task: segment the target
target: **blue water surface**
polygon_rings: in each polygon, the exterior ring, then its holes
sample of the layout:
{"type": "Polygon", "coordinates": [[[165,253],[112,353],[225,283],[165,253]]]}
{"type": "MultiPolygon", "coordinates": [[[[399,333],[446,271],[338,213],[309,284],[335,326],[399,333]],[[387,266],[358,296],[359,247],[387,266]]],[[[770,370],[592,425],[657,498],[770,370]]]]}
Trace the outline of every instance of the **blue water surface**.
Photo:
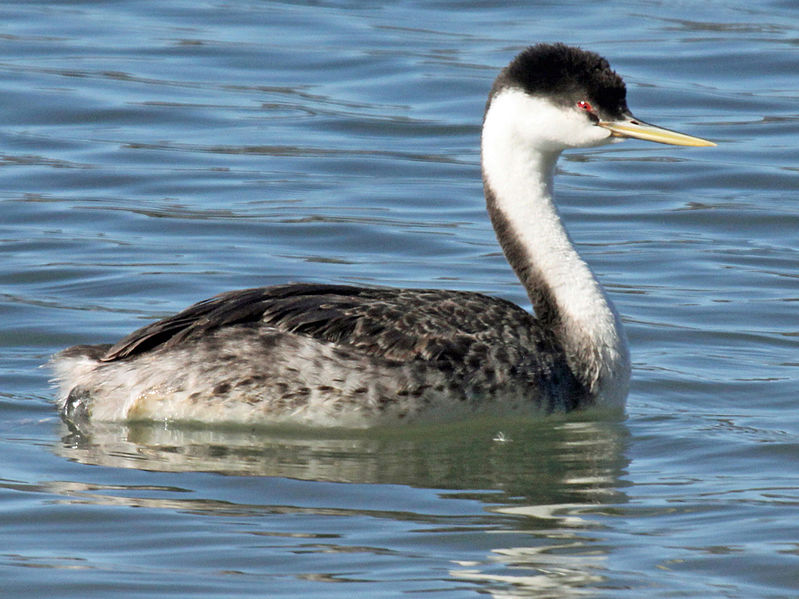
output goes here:
{"type": "Polygon", "coordinates": [[[799,595],[799,240],[799,117],[796,67],[799,56],[799,8],[786,1],[625,2],[312,2],[132,1],[8,1],[0,4],[0,357],[0,595],[11,597],[389,597],[421,593],[426,597],[793,597],[799,595]],[[581,252],[598,274],[625,320],[634,362],[633,385],[624,417],[587,413],[523,422],[492,420],[365,432],[118,425],[73,431],[55,415],[46,361],[66,345],[114,341],[132,329],[223,290],[296,280],[467,289],[529,303],[501,253],[484,212],[479,162],[479,128],[487,93],[497,72],[518,50],[537,41],[566,41],[604,54],[627,82],[629,106],[642,119],[718,141],[718,148],[678,148],[635,141],[563,155],[557,180],[560,210],[581,252]]]}

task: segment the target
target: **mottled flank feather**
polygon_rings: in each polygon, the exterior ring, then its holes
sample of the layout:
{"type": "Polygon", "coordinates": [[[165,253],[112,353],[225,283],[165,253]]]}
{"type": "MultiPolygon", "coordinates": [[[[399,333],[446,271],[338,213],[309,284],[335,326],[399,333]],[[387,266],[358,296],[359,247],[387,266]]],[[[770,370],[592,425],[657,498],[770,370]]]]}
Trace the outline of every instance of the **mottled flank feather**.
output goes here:
{"type": "Polygon", "coordinates": [[[537,326],[536,319],[510,302],[477,294],[457,291],[366,288],[337,285],[295,284],[226,292],[134,332],[113,346],[76,346],[61,353],[56,360],[96,360],[99,368],[86,373],[88,382],[67,381],[62,409],[73,417],[151,417],[153,410],[144,406],[157,388],[161,407],[169,406],[168,413],[189,416],[193,405],[212,406],[197,417],[206,420],[238,419],[241,406],[246,405],[247,421],[306,421],[319,424],[334,422],[357,425],[385,419],[410,418],[453,404],[471,403],[470,411],[484,410],[486,404],[500,412],[506,409],[531,412],[573,409],[585,393],[566,366],[553,358],[562,354],[551,334],[537,326]],[[125,377],[110,374],[115,368],[125,375],[141,366],[156,372],[165,360],[170,366],[144,386],[126,388],[125,377]],[[113,394],[126,413],[98,408],[96,391],[87,395],[88,388],[113,379],[113,394]],[[256,343],[255,359],[225,360],[229,352],[256,343]],[[182,396],[191,406],[176,406],[182,396]],[[223,406],[213,418],[213,406],[223,406]],[[363,397],[352,397],[359,388],[363,397]],[[180,364],[171,363],[179,355],[180,364]]]}

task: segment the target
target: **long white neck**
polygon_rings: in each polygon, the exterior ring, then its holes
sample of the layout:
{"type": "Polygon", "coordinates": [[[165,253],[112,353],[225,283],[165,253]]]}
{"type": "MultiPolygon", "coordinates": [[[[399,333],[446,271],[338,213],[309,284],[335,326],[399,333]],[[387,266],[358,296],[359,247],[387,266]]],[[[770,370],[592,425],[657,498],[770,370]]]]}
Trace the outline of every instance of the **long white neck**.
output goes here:
{"type": "Polygon", "coordinates": [[[517,97],[518,92],[507,92],[494,97],[486,114],[483,128],[482,151],[483,173],[488,208],[499,240],[509,262],[528,292],[541,325],[550,328],[559,340],[570,368],[600,405],[621,405],[626,397],[630,373],[629,353],[619,317],[591,270],[578,254],[561,222],[552,195],[555,164],[563,147],[553,142],[546,126],[548,105],[543,103],[534,114],[544,123],[519,123],[518,116],[522,112],[518,104],[523,101],[529,115],[529,98],[517,97]],[[536,138],[532,138],[528,131],[535,131],[536,138]]]}

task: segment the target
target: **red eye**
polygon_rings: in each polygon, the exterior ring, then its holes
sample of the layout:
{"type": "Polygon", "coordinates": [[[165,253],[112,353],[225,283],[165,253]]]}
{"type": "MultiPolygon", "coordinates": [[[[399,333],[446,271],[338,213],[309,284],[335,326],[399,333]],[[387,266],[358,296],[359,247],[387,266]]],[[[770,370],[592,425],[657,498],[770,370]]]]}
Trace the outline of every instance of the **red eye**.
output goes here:
{"type": "Polygon", "coordinates": [[[590,113],[594,112],[593,108],[589,102],[585,101],[580,101],[577,105],[580,109],[590,113]]]}

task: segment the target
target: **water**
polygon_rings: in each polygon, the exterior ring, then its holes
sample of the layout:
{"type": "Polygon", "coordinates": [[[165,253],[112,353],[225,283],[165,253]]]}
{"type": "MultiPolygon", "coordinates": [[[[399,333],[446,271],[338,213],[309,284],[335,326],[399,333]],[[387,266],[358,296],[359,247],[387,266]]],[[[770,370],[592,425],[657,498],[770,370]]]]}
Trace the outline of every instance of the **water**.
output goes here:
{"type": "Polygon", "coordinates": [[[799,456],[797,299],[799,158],[796,72],[799,11],[792,2],[538,2],[519,6],[489,2],[234,2],[4,2],[0,8],[0,189],[2,237],[0,359],[0,595],[34,597],[395,596],[419,592],[432,597],[792,597],[799,594],[799,456]],[[630,105],[641,118],[719,142],[718,149],[684,149],[634,142],[564,155],[558,180],[560,203],[571,232],[624,316],[633,351],[634,379],[625,418],[585,413],[533,422],[486,421],[375,432],[177,428],[163,425],[109,426],[77,435],[55,417],[44,361],[65,345],[114,340],[137,326],[225,289],[299,280],[469,289],[527,301],[499,251],[483,211],[477,147],[484,97],[497,70],[527,43],[543,40],[577,43],[606,55],[628,83],[630,105]]]}

